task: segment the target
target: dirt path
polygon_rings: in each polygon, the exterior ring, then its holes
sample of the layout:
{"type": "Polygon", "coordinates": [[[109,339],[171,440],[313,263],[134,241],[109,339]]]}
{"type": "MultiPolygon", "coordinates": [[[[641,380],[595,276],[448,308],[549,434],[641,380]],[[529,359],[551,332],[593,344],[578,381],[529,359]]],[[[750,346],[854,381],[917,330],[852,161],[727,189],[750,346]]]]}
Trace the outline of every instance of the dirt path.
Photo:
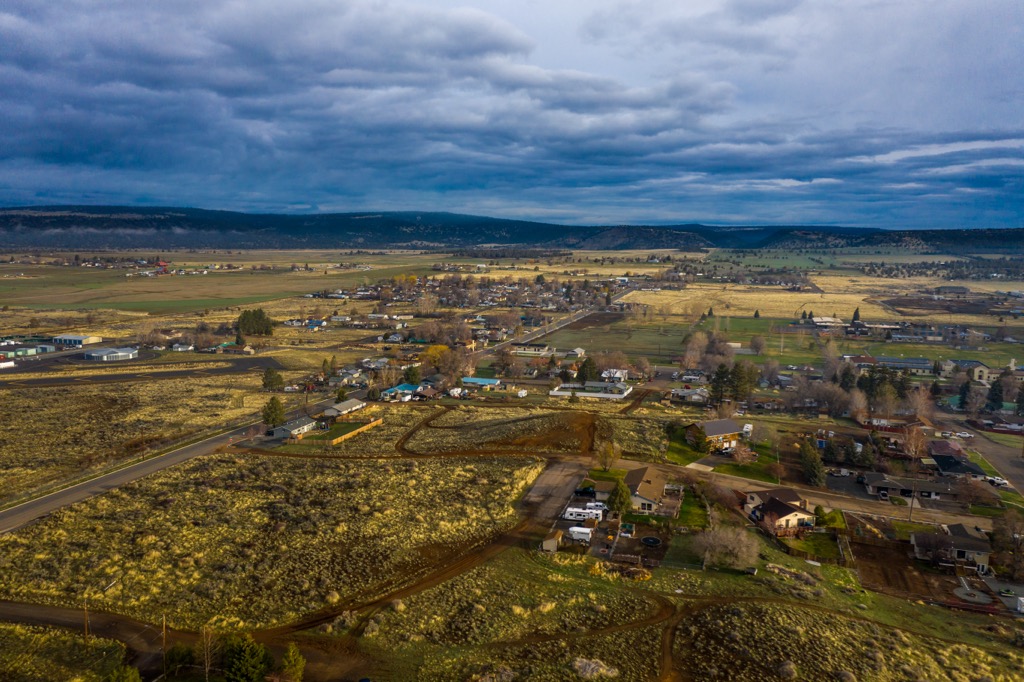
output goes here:
{"type": "Polygon", "coordinates": [[[629,414],[638,408],[646,398],[650,395],[652,391],[648,389],[638,389],[634,391],[634,398],[618,412],[621,414],[629,414]]]}

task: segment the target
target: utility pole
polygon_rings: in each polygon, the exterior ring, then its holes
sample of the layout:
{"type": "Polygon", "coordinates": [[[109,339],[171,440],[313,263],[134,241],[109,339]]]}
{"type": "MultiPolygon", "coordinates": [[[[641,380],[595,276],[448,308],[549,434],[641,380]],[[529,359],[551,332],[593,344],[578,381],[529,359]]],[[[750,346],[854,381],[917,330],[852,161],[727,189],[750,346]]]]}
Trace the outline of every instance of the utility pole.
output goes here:
{"type": "Polygon", "coordinates": [[[912,489],[912,494],[909,505],[908,522],[912,522],[912,517],[914,506],[915,501],[917,494],[917,481],[918,480],[914,479],[914,483],[912,489]]]}
{"type": "Polygon", "coordinates": [[[167,635],[166,614],[162,614],[162,662],[163,672],[166,676],[167,671],[166,660],[166,651],[167,653],[166,645],[167,635]]]}
{"type": "Polygon", "coordinates": [[[87,599],[83,602],[84,614],[84,633],[83,638],[85,646],[88,647],[89,627],[89,619],[88,612],[87,599]]]}

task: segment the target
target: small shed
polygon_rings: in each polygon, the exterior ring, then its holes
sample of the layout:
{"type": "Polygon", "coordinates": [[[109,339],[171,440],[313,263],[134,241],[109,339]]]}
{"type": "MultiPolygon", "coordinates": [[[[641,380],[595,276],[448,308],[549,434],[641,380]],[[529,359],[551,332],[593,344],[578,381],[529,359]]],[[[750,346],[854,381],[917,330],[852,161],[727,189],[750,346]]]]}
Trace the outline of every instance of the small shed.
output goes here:
{"type": "Polygon", "coordinates": [[[547,535],[542,542],[541,546],[541,550],[545,552],[556,552],[562,542],[563,532],[556,529],[547,535]]]}

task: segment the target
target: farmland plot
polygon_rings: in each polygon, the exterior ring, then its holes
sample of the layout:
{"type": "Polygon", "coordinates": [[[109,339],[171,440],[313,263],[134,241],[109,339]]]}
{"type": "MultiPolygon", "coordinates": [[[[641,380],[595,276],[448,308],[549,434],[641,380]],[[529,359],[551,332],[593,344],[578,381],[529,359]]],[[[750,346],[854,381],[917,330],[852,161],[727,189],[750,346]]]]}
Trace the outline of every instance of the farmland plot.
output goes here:
{"type": "Polygon", "coordinates": [[[108,386],[66,386],[0,390],[0,478],[5,484],[0,494],[1,501],[73,475],[136,455],[148,446],[165,442],[252,414],[259,406],[259,376],[233,375],[223,377],[168,379],[153,383],[140,382],[119,384],[115,390],[108,386]]]}
{"type": "Polygon", "coordinates": [[[391,583],[409,580],[428,567],[430,557],[484,542],[517,524],[513,501],[542,469],[537,460],[453,459],[434,461],[343,462],[339,460],[216,456],[198,459],[69,508],[33,526],[0,537],[0,597],[9,599],[65,605],[78,604],[85,596],[98,609],[127,614],[153,623],[166,613],[170,625],[194,629],[213,619],[223,627],[258,627],[285,622],[358,596],[371,596],[391,583]]]}

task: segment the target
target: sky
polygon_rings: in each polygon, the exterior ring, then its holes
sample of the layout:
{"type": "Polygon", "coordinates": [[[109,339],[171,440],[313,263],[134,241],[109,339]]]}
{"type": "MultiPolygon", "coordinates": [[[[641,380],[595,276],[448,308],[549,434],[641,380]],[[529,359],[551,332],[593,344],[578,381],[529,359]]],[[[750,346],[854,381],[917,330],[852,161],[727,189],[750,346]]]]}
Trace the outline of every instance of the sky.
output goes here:
{"type": "Polygon", "coordinates": [[[1024,227],[1024,3],[1020,0],[488,0],[469,3],[323,0],[5,0],[0,6],[0,205],[87,204],[186,206],[255,212],[446,211],[577,224],[827,224],[893,228],[1024,227]]]}

